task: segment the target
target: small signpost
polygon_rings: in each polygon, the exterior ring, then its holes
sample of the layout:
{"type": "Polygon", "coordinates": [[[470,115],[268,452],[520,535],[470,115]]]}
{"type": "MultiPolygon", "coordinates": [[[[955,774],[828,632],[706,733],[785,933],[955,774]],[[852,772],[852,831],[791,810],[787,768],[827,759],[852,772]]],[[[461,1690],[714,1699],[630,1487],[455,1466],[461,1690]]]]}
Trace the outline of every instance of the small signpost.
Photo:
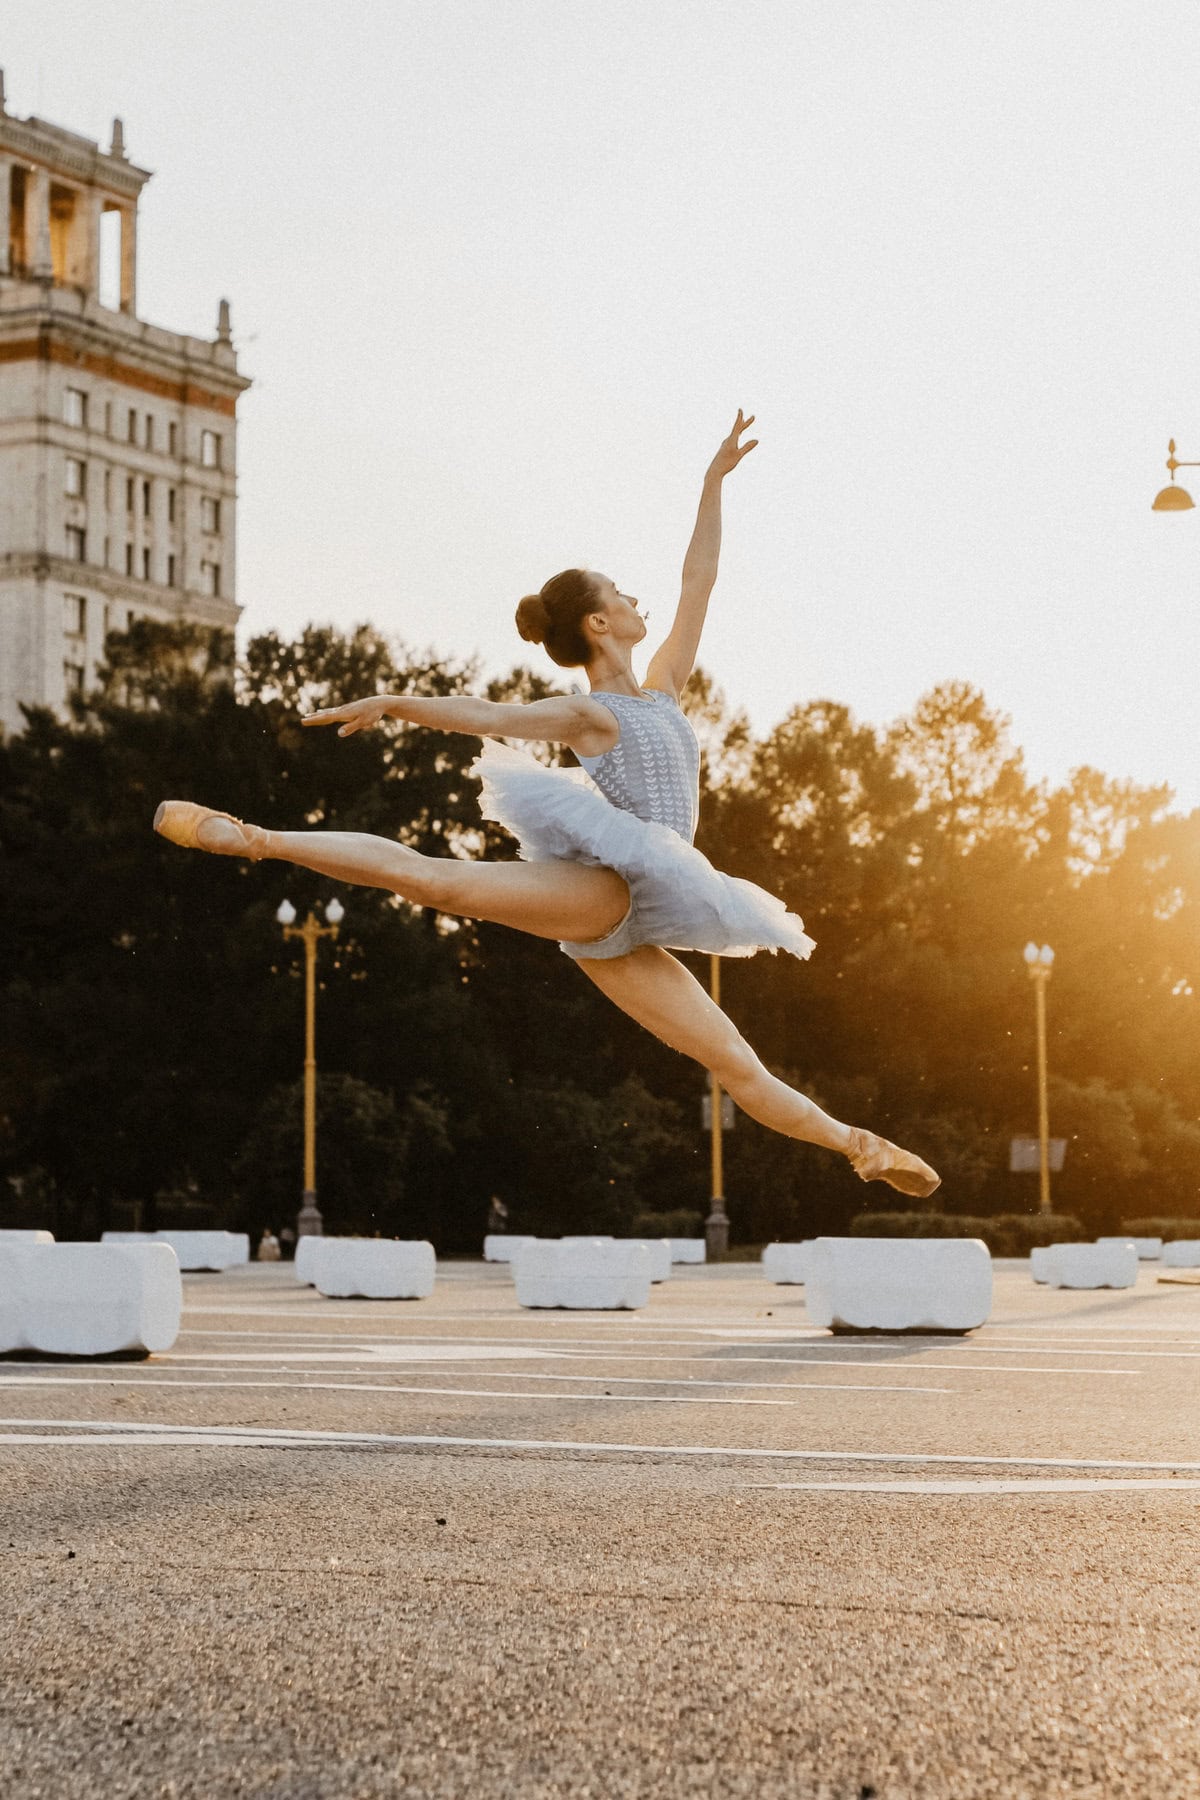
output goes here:
{"type": "MultiPolygon", "coordinates": [[[[1010,1154],[1009,1171],[1013,1173],[1027,1173],[1038,1174],[1040,1169],[1040,1143],[1038,1137],[1014,1137],[1010,1143],[1010,1154]]],[[[1067,1139],[1050,1137],[1047,1141],[1049,1170],[1054,1173],[1061,1173],[1063,1169],[1067,1139]]]]}

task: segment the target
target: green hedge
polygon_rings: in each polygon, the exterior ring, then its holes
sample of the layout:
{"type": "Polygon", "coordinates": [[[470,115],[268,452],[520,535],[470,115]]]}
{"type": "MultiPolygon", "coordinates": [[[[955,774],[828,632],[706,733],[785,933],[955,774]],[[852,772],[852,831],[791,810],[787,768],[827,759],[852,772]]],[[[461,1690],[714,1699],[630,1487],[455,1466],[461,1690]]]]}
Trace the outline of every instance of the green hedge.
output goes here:
{"type": "Polygon", "coordinates": [[[1001,1214],[986,1217],[942,1214],[934,1212],[872,1212],[858,1215],[850,1224],[849,1233],[854,1236],[912,1238],[981,1238],[994,1256],[1026,1256],[1032,1248],[1063,1241],[1086,1241],[1089,1235],[1080,1221],[1072,1215],[1052,1214],[1001,1214]]]}
{"type": "Polygon", "coordinates": [[[1121,1232],[1136,1237],[1160,1237],[1165,1241],[1191,1240],[1200,1239],[1200,1219],[1186,1219],[1161,1217],[1149,1217],[1123,1221],[1121,1225],[1121,1232]]]}
{"type": "Polygon", "coordinates": [[[659,1212],[646,1211],[635,1214],[628,1235],[637,1237],[657,1237],[688,1238],[704,1236],[704,1214],[688,1208],[659,1212]]]}

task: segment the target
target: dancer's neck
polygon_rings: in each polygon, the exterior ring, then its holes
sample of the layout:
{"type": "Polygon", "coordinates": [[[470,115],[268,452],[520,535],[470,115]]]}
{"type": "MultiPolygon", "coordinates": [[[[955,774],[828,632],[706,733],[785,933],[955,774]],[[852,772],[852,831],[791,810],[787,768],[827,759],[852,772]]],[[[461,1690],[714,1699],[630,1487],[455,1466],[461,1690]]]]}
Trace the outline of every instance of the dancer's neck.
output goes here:
{"type": "Polygon", "coordinates": [[[591,691],[620,694],[636,697],[642,696],[644,689],[637,679],[629,663],[599,656],[588,669],[588,678],[591,691]]]}

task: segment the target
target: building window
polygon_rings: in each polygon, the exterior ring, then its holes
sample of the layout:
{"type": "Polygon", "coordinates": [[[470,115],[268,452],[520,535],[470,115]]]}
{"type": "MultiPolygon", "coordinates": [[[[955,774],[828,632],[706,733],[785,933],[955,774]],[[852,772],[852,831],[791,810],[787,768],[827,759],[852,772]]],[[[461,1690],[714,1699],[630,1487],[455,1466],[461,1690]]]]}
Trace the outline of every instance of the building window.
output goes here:
{"type": "Polygon", "coordinates": [[[85,495],[86,475],[86,467],[84,461],[69,456],[66,460],[65,477],[65,493],[72,497],[81,498],[85,495]]]}
{"type": "Polygon", "coordinates": [[[144,425],[144,444],[147,451],[154,450],[154,421],[152,415],[146,414],[144,425]]]}
{"type": "Polygon", "coordinates": [[[85,392],[68,386],[64,393],[64,405],[63,418],[66,425],[85,429],[87,420],[87,396],[85,392]]]}
{"type": "Polygon", "coordinates": [[[143,480],[142,485],[142,511],[144,517],[149,518],[151,514],[152,496],[150,480],[143,480]]]}
{"type": "Polygon", "coordinates": [[[84,637],[86,632],[86,596],[65,593],[63,597],[63,629],[65,634],[72,637],[84,637]]]}
{"type": "Polygon", "coordinates": [[[69,560],[82,563],[86,561],[86,534],[83,528],[72,526],[66,526],[67,556],[69,560]]]}
{"type": "Polygon", "coordinates": [[[214,562],[202,561],[200,566],[202,591],[211,596],[216,597],[220,596],[220,565],[214,562]]]}
{"type": "Polygon", "coordinates": [[[127,542],[125,548],[125,572],[127,576],[132,576],[134,572],[134,548],[133,544],[127,542]]]}
{"type": "Polygon", "coordinates": [[[168,427],[168,449],[170,456],[175,457],[177,453],[178,431],[176,422],[170,421],[168,427]]]}
{"type": "Polygon", "coordinates": [[[168,523],[173,525],[176,521],[176,489],[172,486],[168,491],[167,511],[168,523]]]}
{"type": "Polygon", "coordinates": [[[108,569],[111,565],[111,540],[108,536],[104,538],[103,566],[108,569]]]}
{"type": "Polygon", "coordinates": [[[82,696],[84,689],[85,670],[82,665],[72,662],[65,662],[63,666],[65,694],[67,698],[82,696]]]}
{"type": "Polygon", "coordinates": [[[132,514],[135,509],[135,483],[133,477],[127,477],[126,482],[126,509],[127,513],[132,514]]]}
{"type": "Polygon", "coordinates": [[[107,468],[104,471],[104,503],[106,510],[111,510],[111,469],[107,468]]]}
{"type": "Polygon", "coordinates": [[[207,429],[202,431],[201,438],[201,464],[207,468],[219,468],[221,464],[221,438],[219,434],[207,429]]]}
{"type": "Polygon", "coordinates": [[[149,547],[143,547],[141,554],[141,572],[143,580],[149,581],[151,577],[151,552],[149,547]]]}
{"type": "Polygon", "coordinates": [[[210,533],[218,533],[220,529],[220,500],[209,496],[204,496],[201,500],[201,526],[204,531],[210,533]]]}
{"type": "Polygon", "coordinates": [[[111,401],[106,401],[104,408],[104,429],[105,435],[111,438],[113,429],[113,409],[111,401]]]}
{"type": "Polygon", "coordinates": [[[131,408],[128,412],[127,433],[128,442],[132,444],[136,443],[137,431],[137,415],[136,410],[131,408]]]}
{"type": "Polygon", "coordinates": [[[167,560],[167,585],[173,588],[176,584],[176,558],[174,553],[168,553],[167,560]]]}

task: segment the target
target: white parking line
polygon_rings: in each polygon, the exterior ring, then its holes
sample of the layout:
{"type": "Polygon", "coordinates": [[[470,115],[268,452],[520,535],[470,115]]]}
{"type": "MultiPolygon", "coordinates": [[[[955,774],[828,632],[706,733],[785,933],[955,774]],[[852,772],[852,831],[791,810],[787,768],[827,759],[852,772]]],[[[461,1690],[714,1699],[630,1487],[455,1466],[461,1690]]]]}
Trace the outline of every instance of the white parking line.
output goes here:
{"type": "Polygon", "coordinates": [[[630,1442],[481,1437],[441,1434],[409,1434],[190,1425],[113,1421],[0,1418],[0,1426],[15,1428],[9,1433],[0,1432],[0,1442],[39,1443],[47,1447],[66,1442],[74,1444],[97,1441],[134,1443],[165,1434],[182,1441],[219,1444],[224,1438],[279,1448],[380,1447],[524,1450],[580,1454],[642,1455],[686,1459],[728,1459],[795,1462],[942,1465],[966,1467],[1099,1469],[1136,1471],[1165,1470],[1200,1474],[1200,1462],[1184,1460],[996,1456],[987,1454],[772,1448],[736,1446],[639,1444],[630,1442]]]}
{"type": "MultiPolygon", "coordinates": [[[[153,1386],[189,1389],[250,1389],[449,1394],[559,1400],[598,1398],[590,1393],[529,1394],[521,1390],[465,1390],[455,1388],[347,1381],[315,1382],[285,1379],[287,1375],[304,1371],[280,1371],[280,1378],[269,1381],[253,1381],[231,1378],[219,1381],[198,1381],[165,1375],[123,1376],[0,1376],[0,1387],[124,1386],[134,1388],[153,1386]]],[[[800,1391],[913,1393],[944,1396],[955,1392],[949,1388],[810,1382],[751,1383],[686,1380],[679,1381],[603,1376],[562,1376],[519,1373],[509,1378],[549,1382],[584,1381],[625,1386],[711,1387],[800,1391]]],[[[688,1402],[688,1396],[624,1395],[615,1398],[688,1402]]],[[[794,1402],[744,1401],[731,1399],[720,1402],[726,1404],[798,1404],[794,1402]]]]}
{"type": "Polygon", "coordinates": [[[944,1481],[845,1482],[833,1481],[794,1482],[747,1485],[779,1491],[976,1496],[988,1497],[1001,1494],[1093,1493],[1138,1492],[1200,1489],[1200,1479],[1085,1479],[1041,1479],[1029,1477],[1012,1480],[944,1481]]]}

